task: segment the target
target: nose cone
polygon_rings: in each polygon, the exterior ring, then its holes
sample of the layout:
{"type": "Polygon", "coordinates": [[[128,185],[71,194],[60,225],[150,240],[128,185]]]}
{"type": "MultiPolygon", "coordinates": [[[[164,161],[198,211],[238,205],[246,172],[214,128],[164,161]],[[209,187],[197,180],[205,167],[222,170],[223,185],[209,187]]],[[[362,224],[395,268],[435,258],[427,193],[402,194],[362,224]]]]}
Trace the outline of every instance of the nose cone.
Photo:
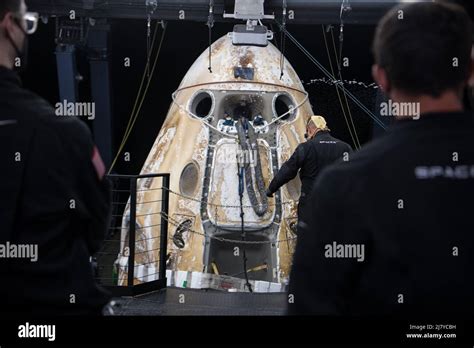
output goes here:
{"type": "Polygon", "coordinates": [[[300,90],[304,89],[298,76],[291,65],[281,54],[281,53],[273,44],[269,43],[267,47],[247,46],[237,46],[233,45],[231,36],[229,34],[222,37],[213,43],[211,47],[211,53],[212,73],[208,70],[209,64],[209,54],[208,50],[204,51],[191,67],[181,83],[180,87],[190,86],[195,84],[204,83],[226,81],[244,81],[246,80],[235,76],[235,68],[248,68],[253,69],[253,79],[247,82],[261,82],[282,85],[300,90]],[[283,59],[284,74],[281,80],[281,59],[283,59]]]}

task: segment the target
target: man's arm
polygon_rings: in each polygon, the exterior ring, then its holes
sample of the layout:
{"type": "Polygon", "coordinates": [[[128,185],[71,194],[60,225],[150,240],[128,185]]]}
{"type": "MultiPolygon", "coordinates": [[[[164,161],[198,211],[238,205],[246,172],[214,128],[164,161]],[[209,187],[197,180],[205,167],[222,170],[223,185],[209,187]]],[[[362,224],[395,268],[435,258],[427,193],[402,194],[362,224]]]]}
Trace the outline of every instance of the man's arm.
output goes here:
{"type": "Polygon", "coordinates": [[[109,180],[105,177],[105,173],[99,174],[101,170],[97,167],[103,166],[106,171],[97,149],[95,145],[90,155],[89,163],[84,163],[88,175],[81,176],[82,181],[79,185],[83,187],[81,189],[83,202],[87,205],[90,218],[88,224],[88,228],[84,232],[84,236],[90,253],[93,254],[99,250],[104,240],[107,236],[110,222],[111,206],[111,196],[109,180]]]}
{"type": "Polygon", "coordinates": [[[271,182],[268,191],[272,194],[278,190],[282,186],[287,183],[291,180],[295,178],[303,164],[305,157],[305,148],[304,144],[300,144],[296,149],[290,159],[283,164],[278,172],[271,182]]]}
{"type": "Polygon", "coordinates": [[[74,126],[74,136],[69,142],[76,172],[77,177],[75,191],[76,204],[80,216],[84,223],[84,229],[82,235],[87,245],[89,252],[92,254],[99,250],[107,234],[110,221],[111,205],[111,198],[110,185],[105,176],[105,168],[97,148],[94,144],[89,130],[86,125],[81,122],[77,122],[74,126]]]}
{"type": "Polygon", "coordinates": [[[339,315],[344,314],[347,308],[347,300],[356,285],[362,269],[367,260],[367,240],[364,234],[360,229],[357,218],[356,207],[351,204],[351,199],[347,197],[348,193],[344,186],[345,174],[340,171],[329,170],[322,173],[308,199],[311,212],[307,214],[309,220],[301,222],[301,229],[299,234],[290,277],[289,294],[294,296],[294,303],[289,302],[288,311],[290,315],[339,315]],[[335,247],[340,245],[364,245],[361,261],[354,258],[335,258],[335,247]]]}

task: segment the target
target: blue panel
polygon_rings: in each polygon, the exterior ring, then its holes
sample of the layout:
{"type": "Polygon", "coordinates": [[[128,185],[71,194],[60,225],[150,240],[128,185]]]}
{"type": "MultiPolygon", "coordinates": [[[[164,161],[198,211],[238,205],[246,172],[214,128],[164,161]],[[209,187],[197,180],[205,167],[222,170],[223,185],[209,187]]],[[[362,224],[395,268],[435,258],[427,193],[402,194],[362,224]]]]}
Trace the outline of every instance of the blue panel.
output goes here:
{"type": "Polygon", "coordinates": [[[74,102],[78,102],[78,85],[76,77],[77,73],[75,51],[74,45],[70,45],[58,44],[56,51],[56,55],[58,79],[59,87],[60,101],[74,102]]]}

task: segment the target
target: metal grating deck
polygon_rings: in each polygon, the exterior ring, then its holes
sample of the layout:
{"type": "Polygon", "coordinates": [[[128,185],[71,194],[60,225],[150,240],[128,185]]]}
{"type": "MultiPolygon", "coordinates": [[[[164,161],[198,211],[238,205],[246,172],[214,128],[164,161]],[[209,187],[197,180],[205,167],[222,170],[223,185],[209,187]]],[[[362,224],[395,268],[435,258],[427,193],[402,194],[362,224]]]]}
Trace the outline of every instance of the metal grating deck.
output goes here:
{"type": "Polygon", "coordinates": [[[131,297],[115,298],[119,305],[116,311],[116,315],[123,316],[210,316],[214,315],[219,316],[225,315],[236,316],[279,316],[285,314],[287,297],[286,293],[235,293],[223,292],[212,290],[204,290],[173,288],[169,288],[132,298],[131,297]]]}

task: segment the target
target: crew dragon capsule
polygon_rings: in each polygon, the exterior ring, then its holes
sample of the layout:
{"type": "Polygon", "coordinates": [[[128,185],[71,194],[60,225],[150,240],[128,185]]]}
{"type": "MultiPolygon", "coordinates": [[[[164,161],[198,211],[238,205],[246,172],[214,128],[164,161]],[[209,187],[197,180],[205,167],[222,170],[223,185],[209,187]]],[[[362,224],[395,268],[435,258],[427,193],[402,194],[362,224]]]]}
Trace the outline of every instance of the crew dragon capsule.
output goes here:
{"type": "MultiPolygon", "coordinates": [[[[284,187],[272,198],[265,197],[265,189],[282,164],[287,160],[304,137],[306,123],[313,113],[307,94],[296,72],[287,60],[283,58],[283,77],[281,67],[281,52],[269,42],[265,47],[248,45],[234,45],[231,33],[211,44],[212,72],[208,69],[209,50],[204,51],[187,72],[176,92],[164,123],[142,169],[141,174],[170,173],[169,206],[168,214],[167,277],[173,278],[172,285],[205,288],[212,284],[244,291],[238,285],[247,276],[254,284],[254,291],[258,291],[259,284],[268,284],[263,291],[282,291],[287,283],[296,241],[297,207],[301,184],[298,177],[284,187]],[[247,261],[244,269],[243,257],[244,251],[247,261]]],[[[160,236],[161,212],[161,178],[147,178],[138,180],[137,194],[135,272],[135,284],[155,280],[158,272],[160,236]]],[[[121,247],[119,257],[119,284],[126,285],[129,207],[126,208],[122,224],[121,247]]]]}

